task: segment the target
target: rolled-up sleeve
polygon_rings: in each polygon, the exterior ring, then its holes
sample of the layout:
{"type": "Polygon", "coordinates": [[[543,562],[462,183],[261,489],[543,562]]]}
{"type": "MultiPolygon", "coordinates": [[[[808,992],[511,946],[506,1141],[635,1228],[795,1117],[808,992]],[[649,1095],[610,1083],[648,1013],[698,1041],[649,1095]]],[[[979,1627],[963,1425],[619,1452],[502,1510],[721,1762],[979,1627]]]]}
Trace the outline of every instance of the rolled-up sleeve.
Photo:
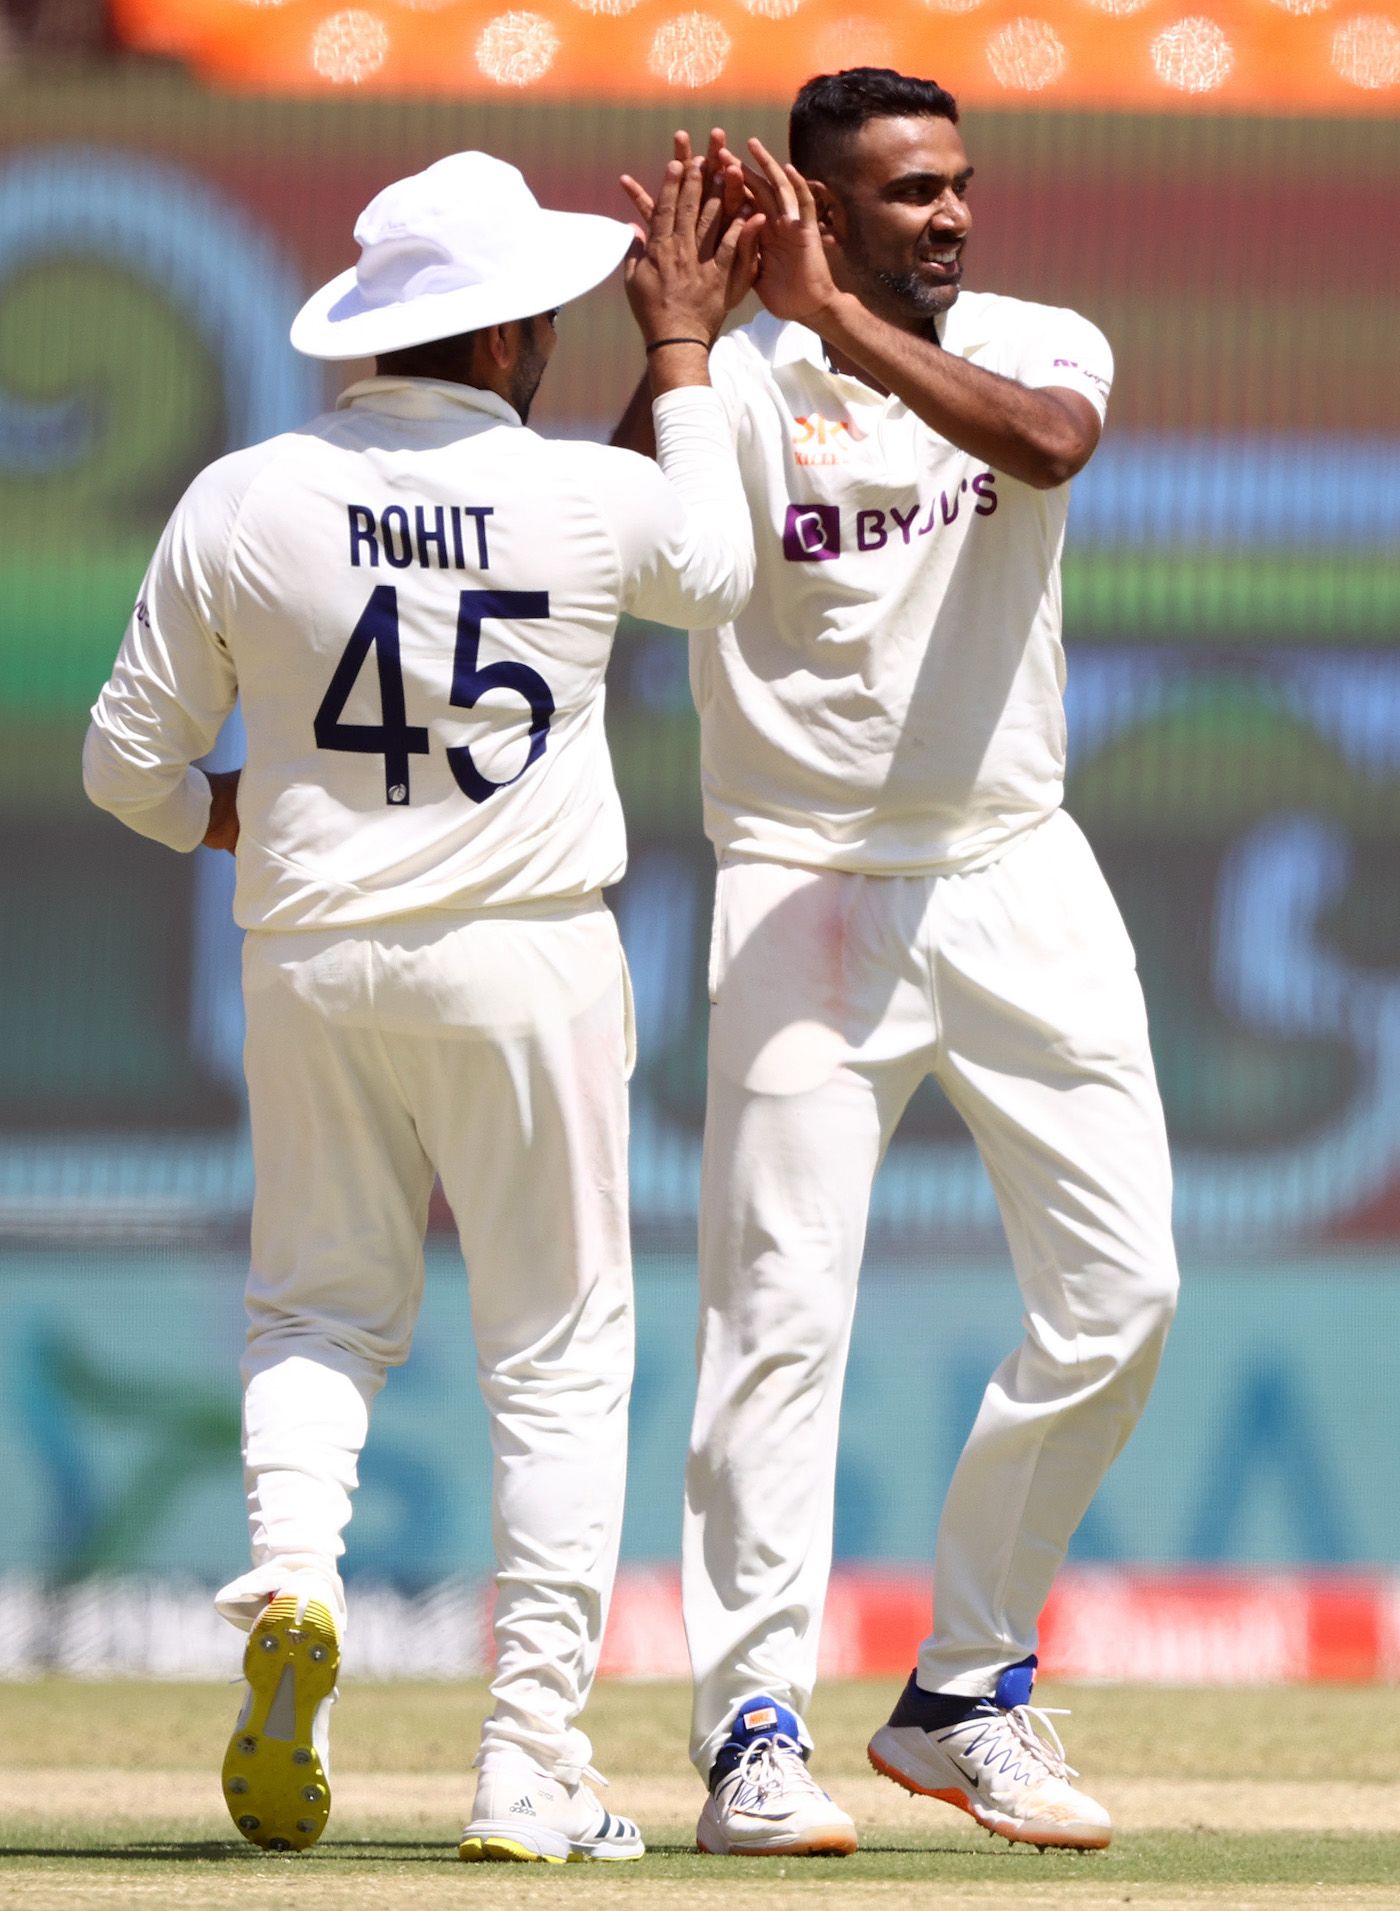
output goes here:
{"type": "Polygon", "coordinates": [[[680,627],[706,628],[729,622],[742,610],[752,590],[755,570],[754,536],[728,416],[720,396],[710,387],[687,387],[664,394],[652,405],[657,444],[657,463],[620,451],[614,531],[623,571],[623,608],[633,615],[680,627]]]}
{"type": "Polygon", "coordinates": [[[218,628],[221,499],[204,495],[209,487],[196,480],[166,528],[144,581],[111,675],[93,707],[83,753],[83,782],[89,799],[139,833],[183,852],[198,846],[208,826],[211,786],[193,762],[210,750],[237,696],[234,664],[218,628]]]}

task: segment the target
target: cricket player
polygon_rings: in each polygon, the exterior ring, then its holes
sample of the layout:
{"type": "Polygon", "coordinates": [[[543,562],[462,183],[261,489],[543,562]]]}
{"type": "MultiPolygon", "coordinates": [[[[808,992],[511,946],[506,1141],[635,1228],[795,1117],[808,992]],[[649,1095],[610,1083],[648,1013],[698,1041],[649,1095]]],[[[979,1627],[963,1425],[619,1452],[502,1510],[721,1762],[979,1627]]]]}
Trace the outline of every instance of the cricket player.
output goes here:
{"type": "Polygon", "coordinates": [[[625,833],[603,728],[604,675],[620,612],[705,627],[737,615],[752,585],[753,540],[723,405],[707,384],[705,348],[752,230],[703,200],[699,165],[673,163],[626,271],[629,299],[646,343],[660,464],[604,446],[544,441],[526,427],[531,401],[555,345],[555,311],[607,277],[633,244],[635,230],[611,219],[543,210],[514,166],[468,151],[385,188],[360,215],[358,263],[310,298],[291,330],[295,347],[321,360],[375,357],[376,375],[348,387],[331,414],[214,463],[192,483],[161,539],[113,672],[94,709],[83,762],[88,795],[138,831],[183,851],[202,843],[236,849],[255,1175],[245,1383],[245,1480],[254,1567],[216,1601],[249,1634],[245,1704],[223,1765],[225,1799],[247,1839],[277,1850],[314,1843],[331,1809],[326,1728],[347,1612],[338,1567],[373,1399],[409,1346],[423,1286],[423,1238],[435,1169],[454,1209],[469,1277],[478,1377],[491,1420],[496,1564],[494,1707],[482,1733],[476,1806],[459,1845],[465,1860],[635,1860],[644,1850],[636,1824],[605,1809],[589,1786],[590,1743],[577,1723],[595,1672],[619,1544],[633,1332],[625,1157],[633,1024],[625,965],[603,890],[623,873],[625,833]],[[242,773],[210,780],[196,766],[241,695],[249,747],[242,773]]]}
{"type": "MultiPolygon", "coordinates": [[[[921,1079],[935,1077],[971,1130],[995,1189],[1025,1305],[1025,1337],[992,1375],[941,1515],[934,1565],[934,1625],[902,1696],[869,1745],[873,1766],[909,1791],[948,1801],[1010,1840],[1081,1848],[1109,1843],[1109,1814],[1079,1789],[1049,1721],[1030,1707],[1039,1614],[1073,1531],[1143,1408],[1175,1303],[1168,1152],[1132,948],[1086,840],[1061,807],[1065,762],[1059,568],[1071,479],[1096,449],[1113,372],[1106,339],[1077,312],[962,289],[972,174],[952,96],[932,82],[861,67],[807,83],[792,110],[787,168],[753,140],[741,181],[760,212],[759,318],[716,344],[710,373],[731,417],[757,542],[757,586],[745,612],[692,645],[706,825],[718,853],[700,1244],[699,1387],[686,1487],[682,1593],[697,1686],[692,1754],[710,1789],[697,1830],[702,1849],[728,1855],[851,1852],[855,1827],[807,1772],[809,1704],[829,1569],[839,1404],[873,1177],[921,1079]]],[[[741,169],[717,128],[706,160],[712,180],[737,185],[741,169]]],[[[646,448],[645,419],[634,401],[618,439],[646,448]]],[[[891,1464],[899,1464],[898,1403],[891,1401],[891,1464]]]]}

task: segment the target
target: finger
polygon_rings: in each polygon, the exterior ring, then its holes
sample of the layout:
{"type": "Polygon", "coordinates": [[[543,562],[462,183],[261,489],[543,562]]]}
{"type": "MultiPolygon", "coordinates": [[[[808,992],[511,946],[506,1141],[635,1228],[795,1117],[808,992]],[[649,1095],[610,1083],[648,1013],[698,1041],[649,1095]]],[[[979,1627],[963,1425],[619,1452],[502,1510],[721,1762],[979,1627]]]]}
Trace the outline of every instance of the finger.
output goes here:
{"type": "Polygon", "coordinates": [[[621,186],[632,202],[641,219],[645,224],[649,224],[654,212],[654,202],[650,194],[631,175],[622,175],[620,181],[621,186]]]}
{"type": "Polygon", "coordinates": [[[742,219],[734,219],[727,223],[717,243],[714,254],[716,263],[728,275],[732,268],[744,233],[746,222],[742,219]]]}
{"type": "MultiPolygon", "coordinates": [[[[794,190],[783,167],[756,137],[748,141],[749,150],[757,164],[761,175],[768,184],[785,216],[792,218],[797,217],[797,203],[794,190]]],[[[751,169],[746,167],[745,176],[748,181],[751,169]]]]}
{"type": "Polygon", "coordinates": [[[781,196],[764,174],[745,164],[742,169],[742,178],[745,189],[753,200],[758,211],[770,217],[779,218],[783,215],[783,204],[781,196]]]}
{"type": "Polygon", "coordinates": [[[673,159],[667,166],[650,225],[650,235],[653,240],[669,238],[675,231],[677,205],[681,184],[686,172],[685,165],[673,159]]]}
{"type": "Polygon", "coordinates": [[[725,218],[721,197],[710,193],[703,201],[696,225],[696,236],[697,250],[701,259],[708,259],[714,255],[725,231],[731,221],[725,218]]]}
{"type": "Polygon", "coordinates": [[[755,215],[743,220],[730,271],[731,293],[747,294],[757,279],[760,261],[760,244],[765,223],[763,215],[755,215]]]}
{"type": "Polygon", "coordinates": [[[816,218],[816,202],[806,179],[790,162],[784,169],[787,178],[796,198],[798,214],[804,221],[816,218]]]}
{"type": "Polygon", "coordinates": [[[675,229],[682,234],[695,237],[697,229],[697,219],[701,204],[704,185],[701,161],[695,160],[686,165],[678,196],[675,229]]]}
{"type": "Polygon", "coordinates": [[[693,155],[692,143],[688,131],[679,128],[673,135],[673,157],[684,165],[689,163],[693,155]]]}
{"type": "Polygon", "coordinates": [[[744,180],[742,163],[730,155],[721,174],[721,192],[726,218],[732,218],[752,210],[753,202],[744,180]]]}

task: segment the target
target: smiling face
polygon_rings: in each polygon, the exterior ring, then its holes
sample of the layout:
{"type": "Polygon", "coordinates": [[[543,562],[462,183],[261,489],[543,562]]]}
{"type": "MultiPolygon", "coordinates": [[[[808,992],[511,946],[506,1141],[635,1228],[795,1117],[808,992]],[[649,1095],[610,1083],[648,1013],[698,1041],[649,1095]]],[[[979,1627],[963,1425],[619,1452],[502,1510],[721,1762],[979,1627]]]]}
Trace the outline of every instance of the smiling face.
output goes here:
{"type": "Polygon", "coordinates": [[[833,276],[842,290],[852,292],[870,309],[902,329],[922,332],[956,300],[961,280],[963,248],[973,221],[966,197],[972,170],[956,126],[944,117],[876,117],[830,146],[818,195],[833,276]]]}

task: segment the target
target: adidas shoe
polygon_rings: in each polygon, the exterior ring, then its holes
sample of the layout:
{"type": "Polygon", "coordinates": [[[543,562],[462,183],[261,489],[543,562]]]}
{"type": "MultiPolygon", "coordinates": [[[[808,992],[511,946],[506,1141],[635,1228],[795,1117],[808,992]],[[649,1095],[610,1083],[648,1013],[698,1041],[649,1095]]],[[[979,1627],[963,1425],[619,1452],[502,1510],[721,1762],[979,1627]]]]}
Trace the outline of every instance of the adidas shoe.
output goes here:
{"type": "Polygon", "coordinates": [[[251,1629],[244,1657],[246,1696],[223,1762],[222,1787],[229,1812],[244,1838],[274,1852],[303,1849],[317,1842],[330,1815],[329,1722],[341,1652],[329,1588],[304,1575],[293,1575],[269,1601],[251,1629]]]}
{"type": "Polygon", "coordinates": [[[552,1863],[639,1860],[646,1852],[637,1823],[609,1812],[581,1779],[571,1785],[545,1774],[523,1758],[490,1763],[480,1773],[472,1819],[463,1830],[458,1853],[465,1862],[539,1862],[552,1863]]]}
{"type": "Polygon", "coordinates": [[[699,1850],[715,1855],[756,1856],[848,1855],[858,1848],[854,1823],[815,1782],[807,1768],[795,1714],[764,1694],[744,1703],[711,1771],[711,1788],[697,1826],[696,1840],[699,1850]]]}
{"type": "Polygon", "coordinates": [[[979,1824],[1013,1842],[1076,1849],[1101,1849],[1111,1842],[1111,1820],[1103,1807],[1068,1782],[1078,1774],[1066,1761],[1063,1747],[1046,1711],[1029,1706],[1034,1658],[1005,1670],[992,1698],[973,1702],[963,1717],[948,1722],[943,1696],[924,1693],[912,1676],[888,1723],[877,1730],[867,1750],[872,1767],[910,1792],[936,1798],[969,1813],[979,1824]]]}

